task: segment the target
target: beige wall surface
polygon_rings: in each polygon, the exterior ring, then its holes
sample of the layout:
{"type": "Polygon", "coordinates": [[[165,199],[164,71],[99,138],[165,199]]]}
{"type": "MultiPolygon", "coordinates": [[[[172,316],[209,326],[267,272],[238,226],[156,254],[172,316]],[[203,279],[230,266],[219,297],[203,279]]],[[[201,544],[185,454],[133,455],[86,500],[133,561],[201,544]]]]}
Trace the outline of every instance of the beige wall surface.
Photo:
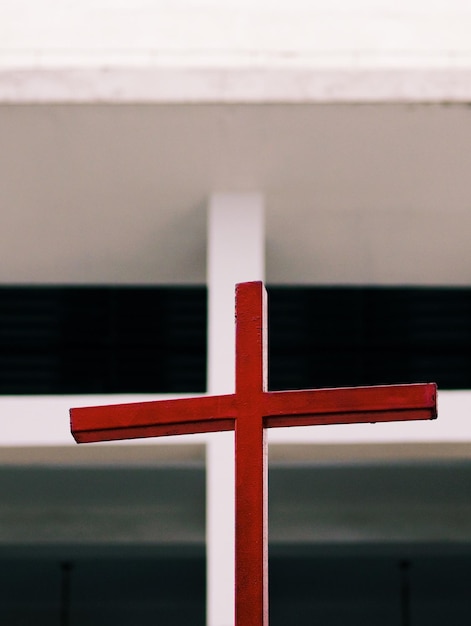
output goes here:
{"type": "Polygon", "coordinates": [[[0,106],[0,204],[0,283],[37,283],[204,284],[206,279],[206,218],[208,200],[214,192],[256,192],[263,195],[266,209],[266,279],[271,284],[387,284],[468,285],[471,279],[471,172],[468,153],[471,142],[470,108],[465,105],[376,104],[152,105],[80,105],[0,106]]]}

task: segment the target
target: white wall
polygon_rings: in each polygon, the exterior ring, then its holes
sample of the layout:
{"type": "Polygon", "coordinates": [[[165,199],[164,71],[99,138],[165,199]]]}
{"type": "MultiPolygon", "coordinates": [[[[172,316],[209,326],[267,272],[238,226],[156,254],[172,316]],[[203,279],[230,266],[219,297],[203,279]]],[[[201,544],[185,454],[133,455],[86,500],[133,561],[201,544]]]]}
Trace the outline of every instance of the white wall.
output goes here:
{"type": "Polygon", "coordinates": [[[471,58],[471,41],[469,37],[471,19],[470,4],[464,0],[296,0],[271,2],[267,0],[198,0],[84,0],[80,2],[49,0],[3,0],[0,4],[0,66],[56,66],[66,65],[93,66],[105,64],[131,65],[268,66],[314,65],[329,66],[406,66],[445,67],[469,65],[471,58]]]}

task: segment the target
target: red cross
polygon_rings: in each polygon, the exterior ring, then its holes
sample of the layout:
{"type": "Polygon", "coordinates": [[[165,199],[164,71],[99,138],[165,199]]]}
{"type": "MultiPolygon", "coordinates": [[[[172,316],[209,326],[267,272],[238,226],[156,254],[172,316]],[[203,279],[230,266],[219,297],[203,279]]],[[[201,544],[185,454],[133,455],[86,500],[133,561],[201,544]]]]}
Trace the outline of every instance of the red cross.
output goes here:
{"type": "Polygon", "coordinates": [[[267,451],[265,429],[272,427],[434,419],[436,415],[436,384],[424,384],[271,392],[267,391],[267,348],[266,293],[261,282],[239,284],[236,289],[236,382],[234,394],[96,407],[71,409],[71,428],[77,443],[86,442],[220,431],[235,430],[236,502],[236,565],[235,626],[268,626],[267,557],[267,451]]]}

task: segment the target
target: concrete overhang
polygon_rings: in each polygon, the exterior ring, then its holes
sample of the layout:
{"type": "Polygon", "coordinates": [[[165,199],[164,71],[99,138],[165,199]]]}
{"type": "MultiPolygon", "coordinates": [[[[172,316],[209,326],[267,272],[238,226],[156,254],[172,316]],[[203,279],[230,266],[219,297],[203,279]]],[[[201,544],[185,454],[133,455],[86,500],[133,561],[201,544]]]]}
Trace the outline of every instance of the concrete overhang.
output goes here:
{"type": "Polygon", "coordinates": [[[3,70],[0,74],[0,185],[2,190],[0,283],[204,284],[206,277],[206,206],[212,192],[259,192],[265,196],[267,281],[273,284],[469,284],[471,277],[471,195],[469,158],[471,82],[469,70],[241,70],[115,69],[3,70]]]}

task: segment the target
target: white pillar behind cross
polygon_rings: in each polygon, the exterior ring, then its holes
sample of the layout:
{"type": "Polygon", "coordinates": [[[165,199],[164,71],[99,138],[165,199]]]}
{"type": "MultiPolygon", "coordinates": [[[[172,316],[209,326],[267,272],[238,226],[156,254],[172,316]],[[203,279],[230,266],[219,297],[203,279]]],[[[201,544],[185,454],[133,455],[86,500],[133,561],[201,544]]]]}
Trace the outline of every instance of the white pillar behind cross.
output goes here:
{"type": "MultiPolygon", "coordinates": [[[[208,214],[208,245],[207,278],[209,294],[208,312],[208,394],[234,393],[235,367],[234,287],[237,282],[264,280],[264,257],[265,243],[263,195],[255,193],[217,193],[210,198],[208,214]]],[[[206,452],[207,492],[206,542],[207,548],[207,626],[234,626],[234,434],[230,432],[210,434],[206,452]]]]}

